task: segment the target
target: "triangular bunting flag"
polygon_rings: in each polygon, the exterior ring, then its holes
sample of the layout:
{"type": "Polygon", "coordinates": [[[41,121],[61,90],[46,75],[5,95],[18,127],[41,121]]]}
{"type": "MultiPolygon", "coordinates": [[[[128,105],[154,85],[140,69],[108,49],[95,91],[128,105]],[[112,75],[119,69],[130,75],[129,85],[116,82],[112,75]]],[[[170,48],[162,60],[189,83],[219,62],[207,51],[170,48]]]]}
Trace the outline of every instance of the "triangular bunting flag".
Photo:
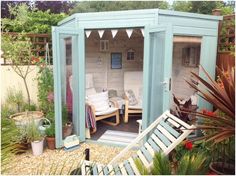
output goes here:
{"type": "Polygon", "coordinates": [[[141,29],[141,32],[144,38],[144,29],[141,29]]]}
{"type": "Polygon", "coordinates": [[[111,30],[112,35],[113,39],[116,35],[118,31],[119,30],[111,30]]]}
{"type": "Polygon", "coordinates": [[[91,33],[91,30],[87,30],[86,32],[85,30],[86,36],[88,39],[91,33]]]}
{"type": "Polygon", "coordinates": [[[98,30],[98,32],[101,39],[104,33],[104,30],[98,30]]]}
{"type": "Polygon", "coordinates": [[[130,38],[133,32],[133,29],[126,29],[126,32],[129,38],[130,38]]]}

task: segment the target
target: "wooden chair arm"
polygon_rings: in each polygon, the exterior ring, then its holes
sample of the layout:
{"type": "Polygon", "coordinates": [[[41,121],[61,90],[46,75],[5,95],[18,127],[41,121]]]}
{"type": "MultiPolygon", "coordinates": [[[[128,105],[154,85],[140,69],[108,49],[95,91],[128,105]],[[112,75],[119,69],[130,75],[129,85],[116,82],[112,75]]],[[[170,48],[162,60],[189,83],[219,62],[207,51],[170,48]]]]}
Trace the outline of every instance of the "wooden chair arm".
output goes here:
{"type": "Polygon", "coordinates": [[[95,117],[95,111],[96,113],[94,105],[92,105],[92,104],[88,102],[84,103],[88,106],[90,106],[92,110],[92,112],[94,115],[95,117]]]}
{"type": "Polygon", "coordinates": [[[115,108],[119,108],[117,101],[109,99],[109,103],[110,101],[114,106],[115,108]]]}

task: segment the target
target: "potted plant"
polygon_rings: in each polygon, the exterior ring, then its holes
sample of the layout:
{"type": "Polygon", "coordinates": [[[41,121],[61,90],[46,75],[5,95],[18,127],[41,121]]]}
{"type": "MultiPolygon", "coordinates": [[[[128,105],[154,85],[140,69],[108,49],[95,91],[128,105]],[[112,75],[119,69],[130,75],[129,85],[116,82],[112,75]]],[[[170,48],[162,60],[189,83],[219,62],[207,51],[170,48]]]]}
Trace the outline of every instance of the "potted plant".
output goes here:
{"type": "Polygon", "coordinates": [[[46,128],[45,132],[46,136],[46,138],[48,149],[52,149],[51,150],[55,149],[55,124],[53,123],[52,122],[49,128],[46,128]]]}
{"type": "Polygon", "coordinates": [[[32,143],[31,144],[33,155],[37,156],[42,154],[43,152],[44,136],[41,134],[39,129],[38,128],[38,127],[32,119],[30,123],[29,122],[26,128],[27,140],[32,143]]]}
{"type": "Polygon", "coordinates": [[[205,135],[200,138],[212,143],[211,151],[213,155],[212,157],[213,159],[211,164],[210,169],[216,173],[221,174],[235,174],[235,161],[234,157],[235,149],[234,145],[235,141],[235,83],[235,68],[224,70],[217,68],[218,75],[218,80],[216,81],[210,77],[208,73],[201,67],[207,79],[204,79],[192,72],[192,77],[196,79],[194,80],[186,82],[197,91],[200,97],[201,97],[213,105],[216,110],[213,112],[205,109],[200,112],[188,112],[196,115],[201,118],[198,125],[197,124],[197,129],[201,129],[205,135]]]}

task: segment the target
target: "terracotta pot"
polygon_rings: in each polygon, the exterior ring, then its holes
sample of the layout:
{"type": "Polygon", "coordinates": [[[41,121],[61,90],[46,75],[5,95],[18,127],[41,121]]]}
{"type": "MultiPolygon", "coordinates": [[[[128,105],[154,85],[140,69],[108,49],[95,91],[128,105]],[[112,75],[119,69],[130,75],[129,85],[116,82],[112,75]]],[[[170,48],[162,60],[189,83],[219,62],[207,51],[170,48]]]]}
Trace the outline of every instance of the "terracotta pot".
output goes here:
{"type": "Polygon", "coordinates": [[[235,170],[234,171],[235,167],[233,164],[226,163],[224,165],[222,162],[211,162],[209,166],[210,170],[211,175],[212,174],[219,175],[231,175],[233,174],[234,176],[235,170]]]}
{"type": "Polygon", "coordinates": [[[55,149],[55,137],[46,137],[46,138],[48,149],[53,150],[55,149]]]}
{"type": "Polygon", "coordinates": [[[73,130],[73,125],[70,121],[68,124],[67,122],[63,128],[63,136],[64,138],[71,135],[73,130]]]}
{"type": "Polygon", "coordinates": [[[42,154],[43,152],[43,147],[44,139],[40,140],[42,141],[35,141],[31,142],[31,144],[33,155],[37,156],[42,154]]]}

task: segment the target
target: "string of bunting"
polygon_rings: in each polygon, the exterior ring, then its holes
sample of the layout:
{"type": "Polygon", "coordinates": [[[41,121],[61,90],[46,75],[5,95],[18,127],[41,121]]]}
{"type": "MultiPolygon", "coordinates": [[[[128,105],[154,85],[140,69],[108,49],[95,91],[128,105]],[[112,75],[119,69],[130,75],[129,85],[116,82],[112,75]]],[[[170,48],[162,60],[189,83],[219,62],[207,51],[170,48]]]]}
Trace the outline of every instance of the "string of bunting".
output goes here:
{"type": "MultiPolygon", "coordinates": [[[[134,30],[132,29],[127,29],[125,30],[128,37],[129,38],[131,38],[132,35],[134,30]]],[[[116,34],[117,36],[118,30],[119,29],[111,29],[111,33],[113,38],[115,38],[116,34]]],[[[100,38],[102,38],[105,31],[106,30],[97,30],[98,33],[100,38]]],[[[90,35],[92,31],[92,30],[87,30],[86,29],[85,34],[88,39],[90,35]]],[[[140,30],[142,34],[143,38],[144,36],[144,30],[142,27],[140,30]]]]}

